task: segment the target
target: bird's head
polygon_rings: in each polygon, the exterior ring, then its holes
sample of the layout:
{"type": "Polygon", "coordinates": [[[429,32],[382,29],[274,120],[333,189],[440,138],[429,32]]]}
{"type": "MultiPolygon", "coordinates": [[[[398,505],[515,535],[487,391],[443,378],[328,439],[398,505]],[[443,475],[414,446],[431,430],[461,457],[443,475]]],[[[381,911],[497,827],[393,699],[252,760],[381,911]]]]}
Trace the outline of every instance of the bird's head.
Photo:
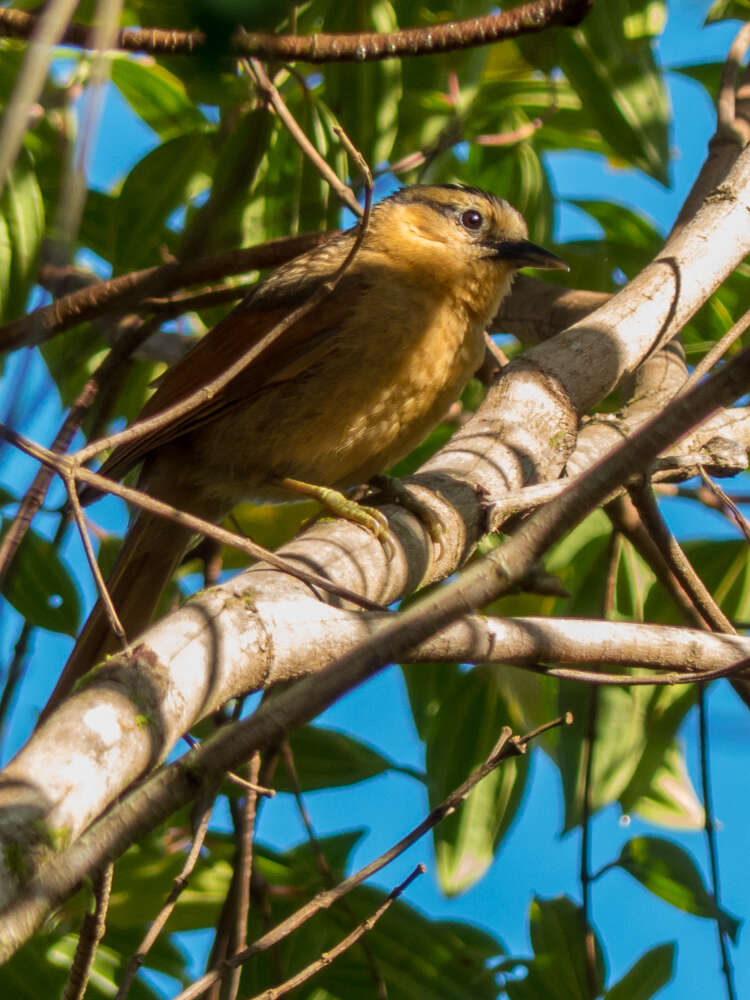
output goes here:
{"type": "Polygon", "coordinates": [[[568,266],[554,254],[528,240],[528,230],[522,215],[505,200],[473,187],[447,184],[443,185],[417,185],[406,187],[377,205],[372,219],[375,238],[379,241],[388,238],[388,254],[402,258],[406,265],[422,271],[434,281],[465,288],[468,294],[484,298],[490,285],[504,295],[514,271],[523,267],[567,270],[568,266]]]}

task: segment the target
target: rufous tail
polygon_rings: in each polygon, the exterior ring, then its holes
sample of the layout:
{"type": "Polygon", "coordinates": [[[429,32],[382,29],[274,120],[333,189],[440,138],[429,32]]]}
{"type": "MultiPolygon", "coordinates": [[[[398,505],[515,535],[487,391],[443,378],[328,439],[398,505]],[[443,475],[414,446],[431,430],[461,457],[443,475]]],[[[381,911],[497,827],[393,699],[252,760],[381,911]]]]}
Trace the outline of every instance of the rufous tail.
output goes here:
{"type": "MultiPolygon", "coordinates": [[[[114,567],[107,581],[107,587],[128,641],[134,640],[148,625],[164,589],[188,545],[192,534],[190,530],[169,520],[141,512],[129,529],[114,567]]],[[[107,655],[119,650],[119,643],[112,630],[102,602],[98,600],[87,620],[54,690],[40,716],[40,723],[72,689],[76,682],[107,655]]]]}

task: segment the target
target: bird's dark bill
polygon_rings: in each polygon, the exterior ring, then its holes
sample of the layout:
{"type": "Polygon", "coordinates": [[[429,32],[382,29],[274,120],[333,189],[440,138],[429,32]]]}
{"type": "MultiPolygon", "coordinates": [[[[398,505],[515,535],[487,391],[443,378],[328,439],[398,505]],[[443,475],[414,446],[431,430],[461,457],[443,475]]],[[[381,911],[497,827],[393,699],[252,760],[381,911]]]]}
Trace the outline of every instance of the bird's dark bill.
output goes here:
{"type": "Polygon", "coordinates": [[[531,267],[545,269],[569,270],[569,265],[556,255],[542,247],[526,240],[496,242],[491,245],[494,252],[493,256],[510,261],[520,267],[531,267]]]}

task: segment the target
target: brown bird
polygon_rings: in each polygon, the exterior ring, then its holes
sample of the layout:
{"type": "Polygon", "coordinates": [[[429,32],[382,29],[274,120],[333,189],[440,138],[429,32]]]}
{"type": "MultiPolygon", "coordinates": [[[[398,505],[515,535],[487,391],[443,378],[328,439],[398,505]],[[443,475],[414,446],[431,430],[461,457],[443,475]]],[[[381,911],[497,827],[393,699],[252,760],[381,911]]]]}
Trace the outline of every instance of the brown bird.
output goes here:
{"type": "MultiPolygon", "coordinates": [[[[442,418],[481,363],[485,351],[483,335],[519,267],[567,269],[559,257],[528,241],[524,218],[504,200],[469,186],[409,186],[375,205],[360,248],[331,295],[286,330],[219,392],[170,424],[115,449],[100,472],[115,479],[142,462],[138,488],[207,520],[218,521],[243,498],[263,502],[288,500],[309,484],[342,489],[368,481],[408,454],[442,418]]],[[[335,273],[354,244],[355,231],[344,232],[276,270],[166,374],[139,418],[152,417],[217,377],[335,273]]],[[[131,640],[147,625],[162,590],[191,541],[191,532],[168,520],[141,511],[136,513],[107,586],[126,632],[131,640]]],[[[115,644],[100,603],[96,603],[50,701],[56,701],[115,644]]]]}

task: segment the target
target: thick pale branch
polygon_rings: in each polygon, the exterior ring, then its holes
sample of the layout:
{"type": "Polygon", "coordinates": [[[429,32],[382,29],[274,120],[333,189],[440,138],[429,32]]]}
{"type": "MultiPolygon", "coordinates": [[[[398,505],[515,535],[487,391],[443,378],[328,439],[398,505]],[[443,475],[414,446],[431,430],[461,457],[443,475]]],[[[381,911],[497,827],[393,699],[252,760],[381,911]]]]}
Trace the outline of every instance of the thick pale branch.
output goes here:
{"type": "MultiPolygon", "coordinates": [[[[484,529],[484,511],[476,487],[495,497],[531,482],[557,478],[575,443],[579,416],[686,320],[750,246],[750,153],[744,151],[724,185],[645,272],[585,321],[505,368],[478,412],[424,468],[416,490],[446,522],[445,544],[436,551],[411,515],[395,507],[386,508],[396,538],[396,556],[389,561],[378,542],[354,525],[321,523],[285,548],[285,555],[385,604],[429,581],[445,578],[462,563],[484,529]],[[703,252],[712,239],[710,260],[703,252]]],[[[35,838],[59,830],[71,841],[131,783],[167,754],[179,735],[223,700],[248,689],[248,673],[265,678],[283,647],[289,657],[287,672],[291,676],[313,647],[321,665],[339,660],[345,647],[337,636],[314,647],[302,627],[286,630],[283,607],[311,599],[304,586],[259,567],[208,593],[153,627],[129,655],[114,657],[48,719],[2,775],[0,833],[7,844],[20,845],[33,869],[35,838]],[[236,633],[232,625],[243,618],[249,602],[258,610],[255,627],[236,633]]],[[[547,545],[626,478],[703,417],[744,391],[750,362],[744,353],[667,410],[666,416],[592,472],[585,485],[569,490],[526,523],[520,532],[455,583],[388,622],[337,668],[285,690],[256,720],[252,740],[232,746],[227,754],[250,752],[265,724],[277,736],[276,711],[289,702],[289,720],[307,718],[387,661],[526,574],[547,545]]],[[[10,901],[19,890],[15,875],[7,870],[2,885],[2,899],[10,901]]]]}

